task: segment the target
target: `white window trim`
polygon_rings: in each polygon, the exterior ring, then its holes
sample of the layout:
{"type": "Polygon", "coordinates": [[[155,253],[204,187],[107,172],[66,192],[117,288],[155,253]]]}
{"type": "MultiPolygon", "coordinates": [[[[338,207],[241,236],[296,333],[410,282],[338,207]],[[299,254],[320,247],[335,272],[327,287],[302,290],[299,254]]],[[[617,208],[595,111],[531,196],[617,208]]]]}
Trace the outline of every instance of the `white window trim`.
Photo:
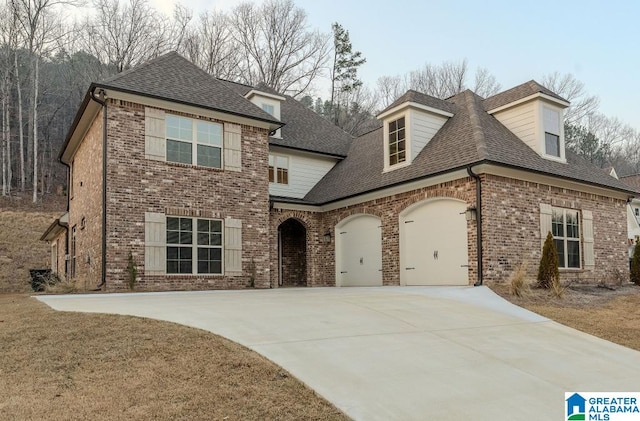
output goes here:
{"type": "MultiPolygon", "coordinates": [[[[556,237],[553,233],[553,227],[552,230],[553,240],[564,240],[564,262],[559,262],[559,270],[563,271],[580,270],[583,268],[583,237],[581,233],[582,227],[580,211],[576,209],[569,209],[556,207],[552,207],[552,216],[554,211],[563,212],[563,223],[564,237],[556,237]],[[568,252],[567,242],[570,241],[576,242],[577,239],[579,254],[578,258],[579,266],[575,267],[568,267],[568,252]],[[575,213],[578,226],[577,230],[578,232],[578,238],[571,237],[567,237],[567,228],[566,216],[567,212],[575,213]]],[[[552,228],[553,226],[553,216],[552,218],[552,228]]]]}
{"type": "MultiPolygon", "coordinates": [[[[274,181],[269,181],[269,185],[287,186],[291,185],[290,184],[290,175],[291,177],[290,165],[291,161],[289,156],[278,154],[269,153],[269,159],[273,158],[274,177],[274,181]],[[277,176],[278,169],[287,169],[287,183],[281,183],[277,181],[278,177],[277,176]],[[281,167],[277,166],[277,159],[280,158],[286,159],[287,163],[286,167],[281,167]]],[[[268,168],[272,166],[268,163],[268,168]]]]}
{"type": "Polygon", "coordinates": [[[384,154],[384,163],[383,172],[386,172],[409,166],[412,161],[412,150],[410,138],[411,135],[410,130],[410,122],[409,113],[405,112],[385,119],[383,126],[383,137],[384,146],[383,144],[384,154]],[[390,133],[389,124],[404,117],[405,121],[405,161],[396,164],[390,165],[389,142],[389,137],[390,133]]]}
{"type": "Polygon", "coordinates": [[[564,132],[564,126],[563,113],[562,109],[556,108],[541,104],[540,109],[540,131],[541,135],[539,136],[541,144],[540,145],[540,149],[542,152],[542,156],[546,159],[564,163],[566,163],[566,156],[564,132]],[[559,137],[559,156],[546,153],[546,132],[559,137]],[[558,118],[558,122],[557,133],[547,130],[547,126],[545,124],[545,113],[547,110],[556,113],[558,118]]]}
{"type": "Polygon", "coordinates": [[[165,120],[165,160],[170,163],[186,165],[190,165],[195,167],[208,168],[223,170],[224,168],[224,125],[221,123],[211,121],[192,118],[170,113],[166,113],[165,120]],[[166,127],[166,116],[172,116],[190,120],[192,124],[192,138],[190,142],[184,139],[176,139],[170,138],[167,134],[168,131],[166,127]],[[217,146],[204,143],[198,143],[197,138],[197,122],[203,122],[209,124],[220,126],[222,135],[221,140],[221,145],[217,146]],[[192,161],[190,164],[169,160],[167,156],[166,150],[169,140],[179,142],[191,144],[192,152],[192,161]],[[220,149],[220,167],[215,167],[200,165],[197,162],[197,145],[201,145],[220,149]]]}
{"type": "MultiPolygon", "coordinates": [[[[169,218],[188,219],[192,219],[192,242],[191,246],[192,250],[192,273],[171,273],[166,270],[166,266],[168,261],[168,252],[165,256],[165,274],[168,276],[189,276],[193,275],[210,277],[221,276],[225,275],[225,227],[224,220],[215,218],[204,218],[183,216],[171,215],[166,215],[165,221],[169,218]],[[208,248],[220,248],[221,252],[221,273],[199,273],[197,270],[197,250],[199,246],[197,243],[197,220],[217,221],[221,222],[221,246],[204,246],[208,248]]],[[[166,239],[165,244],[165,249],[171,246],[182,247],[186,247],[186,245],[170,243],[166,239]]],[[[167,231],[167,225],[165,225],[165,231],[167,231]]]]}

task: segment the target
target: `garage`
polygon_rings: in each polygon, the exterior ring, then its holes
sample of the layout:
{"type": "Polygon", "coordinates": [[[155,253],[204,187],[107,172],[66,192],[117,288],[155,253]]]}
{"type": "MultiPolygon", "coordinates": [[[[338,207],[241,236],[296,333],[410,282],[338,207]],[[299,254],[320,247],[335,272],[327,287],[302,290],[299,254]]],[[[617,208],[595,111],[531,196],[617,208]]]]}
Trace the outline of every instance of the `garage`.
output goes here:
{"type": "Polygon", "coordinates": [[[468,258],[467,225],[465,214],[466,206],[465,202],[453,199],[444,198],[426,200],[415,204],[404,210],[400,215],[400,277],[401,285],[468,285],[468,258]]]}
{"type": "Polygon", "coordinates": [[[382,286],[382,258],[381,235],[381,222],[379,218],[372,215],[360,214],[345,219],[338,224],[335,231],[336,245],[336,286],[382,286]]]}

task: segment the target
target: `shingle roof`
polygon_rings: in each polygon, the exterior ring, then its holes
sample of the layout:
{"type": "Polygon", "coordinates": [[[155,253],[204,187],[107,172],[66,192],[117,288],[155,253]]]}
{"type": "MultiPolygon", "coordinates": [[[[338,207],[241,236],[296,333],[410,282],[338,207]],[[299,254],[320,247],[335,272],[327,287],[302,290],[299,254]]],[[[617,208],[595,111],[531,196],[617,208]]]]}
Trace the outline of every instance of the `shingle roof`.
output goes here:
{"type": "Polygon", "coordinates": [[[454,112],[451,104],[444,100],[430,96],[414,90],[409,90],[404,94],[383,110],[378,114],[382,114],[406,102],[413,102],[450,113],[454,112]]]}
{"type": "Polygon", "coordinates": [[[116,75],[93,85],[113,89],[187,104],[273,123],[279,123],[273,117],[231,89],[227,86],[175,52],[171,52],[116,75]]]}
{"type": "Polygon", "coordinates": [[[629,175],[620,177],[620,181],[624,182],[623,183],[631,188],[635,191],[639,193],[640,193],[640,174],[632,174],[634,175],[629,175]]]}
{"type": "MultiPolygon", "coordinates": [[[[276,94],[287,98],[281,104],[281,120],[285,125],[281,130],[281,138],[270,137],[270,144],[285,147],[342,157],[346,156],[352,140],[351,136],[295,99],[291,96],[280,94],[264,85],[259,85],[255,89],[268,93],[276,94]]],[[[250,86],[228,81],[222,81],[229,87],[241,95],[245,95],[254,88],[250,86]]]]}
{"type": "Polygon", "coordinates": [[[454,114],[442,127],[409,166],[383,173],[383,129],[381,128],[354,140],[346,158],[335,166],[306,196],[305,200],[312,203],[323,204],[398,184],[447,172],[480,162],[485,162],[523,169],[628,192],[629,188],[618,180],[601,171],[568,150],[566,154],[567,164],[544,159],[518,138],[495,118],[484,110],[482,98],[468,90],[446,100],[451,104],[454,114]]]}
{"type": "Polygon", "coordinates": [[[538,93],[542,93],[564,102],[568,102],[568,101],[540,84],[534,80],[531,80],[522,84],[487,98],[484,101],[484,106],[485,110],[489,111],[538,93]]]}

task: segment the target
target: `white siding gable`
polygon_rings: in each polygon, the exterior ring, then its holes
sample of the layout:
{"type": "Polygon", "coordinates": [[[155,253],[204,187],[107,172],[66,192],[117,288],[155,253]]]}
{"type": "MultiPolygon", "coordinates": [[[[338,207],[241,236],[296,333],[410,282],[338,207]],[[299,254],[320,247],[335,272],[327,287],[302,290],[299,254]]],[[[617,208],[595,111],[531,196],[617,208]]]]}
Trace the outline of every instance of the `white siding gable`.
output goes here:
{"type": "Polygon", "coordinates": [[[275,153],[279,156],[288,157],[288,179],[289,183],[286,185],[274,183],[269,183],[269,194],[271,195],[295,198],[303,198],[329,171],[337,163],[337,159],[308,154],[306,154],[280,149],[271,148],[270,152],[275,153]]]}
{"type": "MultiPolygon", "coordinates": [[[[281,120],[281,100],[275,98],[271,96],[261,95],[258,91],[254,91],[249,100],[253,103],[265,111],[269,113],[274,117],[279,120],[281,120]]],[[[278,129],[272,137],[281,138],[281,131],[282,130],[278,129]]]]}
{"type": "Polygon", "coordinates": [[[500,122],[531,148],[537,152],[539,151],[537,139],[537,107],[535,102],[528,102],[493,114],[500,122]]]}
{"type": "Polygon", "coordinates": [[[423,111],[412,109],[409,114],[409,131],[408,135],[411,146],[410,160],[414,160],[422,150],[435,135],[445,123],[448,119],[445,117],[432,114],[423,111]]]}
{"type": "Polygon", "coordinates": [[[538,98],[531,100],[512,106],[507,106],[493,113],[493,116],[538,154],[546,159],[562,162],[566,162],[563,117],[563,108],[544,100],[538,98]],[[549,155],[545,152],[545,131],[559,136],[560,144],[560,157],[549,155]]]}

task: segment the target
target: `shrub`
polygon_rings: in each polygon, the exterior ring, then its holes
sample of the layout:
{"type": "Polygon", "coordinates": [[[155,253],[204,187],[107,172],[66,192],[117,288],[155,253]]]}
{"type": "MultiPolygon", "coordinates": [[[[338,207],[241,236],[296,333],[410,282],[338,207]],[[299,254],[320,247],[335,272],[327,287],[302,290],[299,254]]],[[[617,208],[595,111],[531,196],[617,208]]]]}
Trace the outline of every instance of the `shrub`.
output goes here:
{"type": "Polygon", "coordinates": [[[510,282],[509,289],[510,294],[519,297],[523,297],[529,290],[529,284],[527,283],[526,274],[528,263],[523,260],[517,268],[512,277],[510,282]]]}
{"type": "Polygon", "coordinates": [[[559,283],[559,266],[557,252],[551,232],[549,232],[544,243],[541,260],[539,266],[537,279],[539,287],[547,289],[551,288],[556,282],[559,283]]]}
{"type": "Polygon", "coordinates": [[[137,271],[136,262],[133,256],[131,251],[130,251],[128,256],[128,260],[127,271],[129,275],[128,284],[128,286],[130,290],[134,290],[137,280],[137,271]]]}
{"type": "Polygon", "coordinates": [[[640,239],[638,239],[634,248],[634,251],[631,263],[630,272],[630,281],[637,285],[640,285],[640,239]]]}

